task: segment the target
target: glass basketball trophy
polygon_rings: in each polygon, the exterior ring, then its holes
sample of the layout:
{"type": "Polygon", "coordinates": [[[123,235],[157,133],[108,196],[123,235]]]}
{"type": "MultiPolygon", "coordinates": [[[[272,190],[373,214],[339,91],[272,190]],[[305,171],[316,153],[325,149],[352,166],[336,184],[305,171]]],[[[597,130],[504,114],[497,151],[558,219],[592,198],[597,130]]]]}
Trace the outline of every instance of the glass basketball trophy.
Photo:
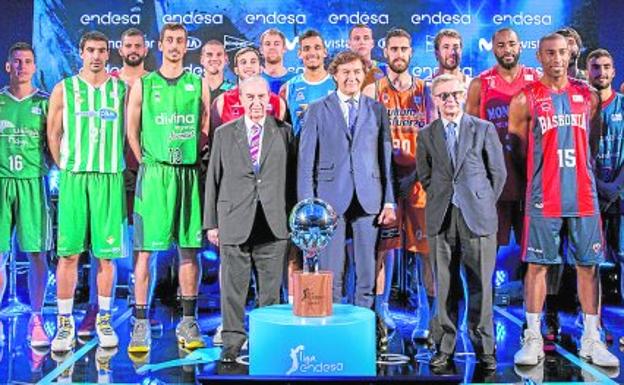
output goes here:
{"type": "Polygon", "coordinates": [[[323,200],[316,198],[311,198],[299,202],[293,209],[290,215],[289,222],[292,242],[303,251],[303,271],[296,271],[293,276],[293,313],[298,316],[305,317],[324,317],[332,314],[332,273],[328,271],[319,271],[318,254],[329,242],[335,231],[337,223],[337,216],[333,208],[323,200]]]}

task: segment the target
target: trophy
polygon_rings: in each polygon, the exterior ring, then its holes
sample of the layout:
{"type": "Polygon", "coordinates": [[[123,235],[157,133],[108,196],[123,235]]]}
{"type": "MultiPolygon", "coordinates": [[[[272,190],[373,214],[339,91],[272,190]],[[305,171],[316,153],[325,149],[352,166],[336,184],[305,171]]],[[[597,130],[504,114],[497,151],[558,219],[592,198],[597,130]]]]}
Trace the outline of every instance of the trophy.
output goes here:
{"type": "Polygon", "coordinates": [[[307,317],[320,317],[332,315],[332,274],[328,271],[319,271],[318,260],[318,253],[327,246],[336,228],[337,222],[337,216],[333,208],[323,200],[316,198],[311,198],[299,202],[293,209],[290,215],[289,222],[292,242],[303,251],[303,271],[296,271],[293,276],[293,290],[294,294],[293,313],[298,316],[307,317]]]}

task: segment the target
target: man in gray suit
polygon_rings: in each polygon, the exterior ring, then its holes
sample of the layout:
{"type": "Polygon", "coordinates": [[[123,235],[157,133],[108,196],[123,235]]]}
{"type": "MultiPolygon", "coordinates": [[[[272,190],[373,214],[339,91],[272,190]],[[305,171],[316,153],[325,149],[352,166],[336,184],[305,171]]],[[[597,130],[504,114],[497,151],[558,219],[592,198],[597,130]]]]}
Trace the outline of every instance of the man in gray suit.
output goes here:
{"type": "Polygon", "coordinates": [[[333,300],[338,303],[342,297],[343,280],[345,260],[345,240],[347,225],[352,227],[356,276],[355,305],[369,308],[373,306],[375,277],[375,251],[379,225],[395,222],[395,203],[391,175],[391,155],[392,151],[387,113],[380,103],[360,93],[361,85],[365,75],[364,61],[358,54],[346,50],[335,57],[328,70],[336,82],[338,90],[310,105],[305,115],[300,138],[297,183],[298,200],[317,197],[326,201],[334,208],[339,216],[336,234],[319,257],[320,268],[334,272],[333,287],[333,300]]]}
{"type": "Polygon", "coordinates": [[[256,268],[259,292],[259,306],[265,306],[279,303],[279,294],[288,236],[287,221],[287,211],[294,198],[294,158],[292,128],[287,124],[276,120],[266,114],[270,92],[268,83],[261,77],[255,76],[241,82],[239,90],[245,116],[220,127],[215,132],[207,174],[204,219],[204,227],[210,242],[220,247],[221,259],[221,309],[223,321],[223,349],[221,355],[221,362],[234,362],[246,338],[244,323],[244,308],[249,282],[252,260],[256,268]]]}
{"type": "Polygon", "coordinates": [[[435,368],[445,367],[452,359],[456,343],[458,302],[461,291],[459,272],[460,263],[465,266],[470,296],[468,314],[469,333],[476,353],[484,369],[493,371],[496,367],[495,348],[492,317],[492,277],[495,265],[497,221],[496,202],[502,191],[506,176],[502,147],[495,128],[491,123],[462,113],[462,105],[465,99],[465,89],[458,79],[452,75],[444,74],[433,79],[432,92],[440,117],[422,130],[417,137],[417,170],[419,179],[427,193],[426,220],[429,244],[433,259],[438,298],[437,309],[439,325],[433,336],[438,352],[430,359],[430,365],[435,368]]]}

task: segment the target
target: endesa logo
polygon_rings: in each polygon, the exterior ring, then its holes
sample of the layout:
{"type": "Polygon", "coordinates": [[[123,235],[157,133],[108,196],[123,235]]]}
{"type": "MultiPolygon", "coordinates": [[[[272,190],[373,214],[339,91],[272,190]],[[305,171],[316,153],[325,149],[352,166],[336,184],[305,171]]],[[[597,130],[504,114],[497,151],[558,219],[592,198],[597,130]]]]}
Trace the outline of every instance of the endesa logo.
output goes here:
{"type": "Polygon", "coordinates": [[[470,14],[447,14],[440,12],[429,14],[431,13],[416,14],[412,14],[411,19],[412,24],[416,25],[420,24],[439,25],[467,25],[471,24],[472,18],[470,14]]]}
{"type": "Polygon", "coordinates": [[[88,25],[94,23],[98,25],[139,25],[141,22],[141,14],[116,14],[109,11],[108,13],[100,14],[85,14],[81,15],[79,20],[82,25],[88,25]]]}
{"type": "Polygon", "coordinates": [[[496,14],[492,16],[492,21],[495,25],[508,24],[521,26],[526,25],[552,25],[552,15],[548,14],[526,14],[522,12],[517,14],[496,14]]]}
{"type": "Polygon", "coordinates": [[[202,42],[201,40],[197,38],[192,36],[188,36],[187,41],[187,49],[190,51],[194,51],[201,48],[202,44],[202,42]]]}
{"type": "Polygon", "coordinates": [[[254,24],[258,23],[263,24],[289,24],[293,25],[298,24],[306,24],[307,18],[305,14],[282,14],[275,12],[267,14],[247,14],[244,19],[247,24],[254,24]]]}
{"type": "Polygon", "coordinates": [[[191,11],[184,14],[167,14],[163,15],[162,20],[163,23],[180,23],[185,25],[194,24],[223,24],[223,14],[210,14],[206,12],[196,11],[191,11]]]}
{"type": "Polygon", "coordinates": [[[328,16],[328,22],[331,24],[339,24],[341,23],[354,25],[357,24],[381,24],[385,25],[389,24],[389,14],[373,14],[363,13],[359,12],[348,14],[337,14],[333,13],[328,16]]]}

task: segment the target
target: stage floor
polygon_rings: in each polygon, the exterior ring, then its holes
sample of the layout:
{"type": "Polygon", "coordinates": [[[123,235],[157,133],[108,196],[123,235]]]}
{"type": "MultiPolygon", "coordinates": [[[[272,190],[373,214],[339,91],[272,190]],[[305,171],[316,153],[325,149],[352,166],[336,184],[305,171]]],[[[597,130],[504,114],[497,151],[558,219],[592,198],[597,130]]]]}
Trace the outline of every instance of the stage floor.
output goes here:
{"type": "MultiPolygon", "coordinates": [[[[164,333],[158,338],[154,338],[150,357],[132,357],[138,362],[133,362],[127,353],[131,311],[127,307],[125,301],[118,301],[114,324],[121,341],[118,350],[106,351],[98,349],[96,340],[80,341],[73,352],[59,358],[48,351],[33,351],[26,340],[28,315],[2,320],[6,338],[5,344],[0,351],[0,383],[135,383],[150,384],[173,383],[194,383],[201,379],[214,379],[232,375],[246,375],[247,367],[243,364],[236,364],[225,367],[214,363],[202,365],[178,365],[172,360],[178,360],[187,354],[177,348],[175,340],[175,326],[179,317],[164,306],[157,307],[156,316],[164,323],[164,333]],[[161,364],[166,362],[174,366],[144,374],[137,374],[138,369],[147,364],[161,364]]],[[[574,327],[574,315],[562,313],[563,338],[547,356],[543,363],[529,370],[522,370],[513,366],[513,355],[518,347],[522,321],[521,308],[516,306],[496,308],[495,315],[498,367],[495,373],[485,375],[475,364],[474,354],[470,352],[468,336],[464,334],[459,342],[454,367],[447,373],[459,376],[466,383],[495,383],[504,384],[531,383],[523,380],[529,379],[538,383],[586,383],[617,384],[624,383],[624,375],[618,370],[607,371],[584,362],[576,354],[577,339],[581,332],[574,327]]],[[[411,313],[394,306],[393,313],[399,328],[391,335],[390,352],[408,356],[409,363],[390,365],[378,365],[378,376],[387,381],[394,378],[399,382],[418,376],[435,376],[428,367],[429,352],[424,346],[412,344],[410,337],[415,321],[411,313]]],[[[624,308],[608,306],[604,308],[604,322],[615,337],[615,343],[608,348],[624,362],[624,347],[618,345],[617,339],[624,334],[624,308]]],[[[220,321],[219,313],[201,313],[201,329],[208,342],[220,321]]],[[[55,315],[46,313],[46,328],[51,334],[55,326],[55,315]]],[[[82,315],[76,314],[77,325],[82,315]]]]}

